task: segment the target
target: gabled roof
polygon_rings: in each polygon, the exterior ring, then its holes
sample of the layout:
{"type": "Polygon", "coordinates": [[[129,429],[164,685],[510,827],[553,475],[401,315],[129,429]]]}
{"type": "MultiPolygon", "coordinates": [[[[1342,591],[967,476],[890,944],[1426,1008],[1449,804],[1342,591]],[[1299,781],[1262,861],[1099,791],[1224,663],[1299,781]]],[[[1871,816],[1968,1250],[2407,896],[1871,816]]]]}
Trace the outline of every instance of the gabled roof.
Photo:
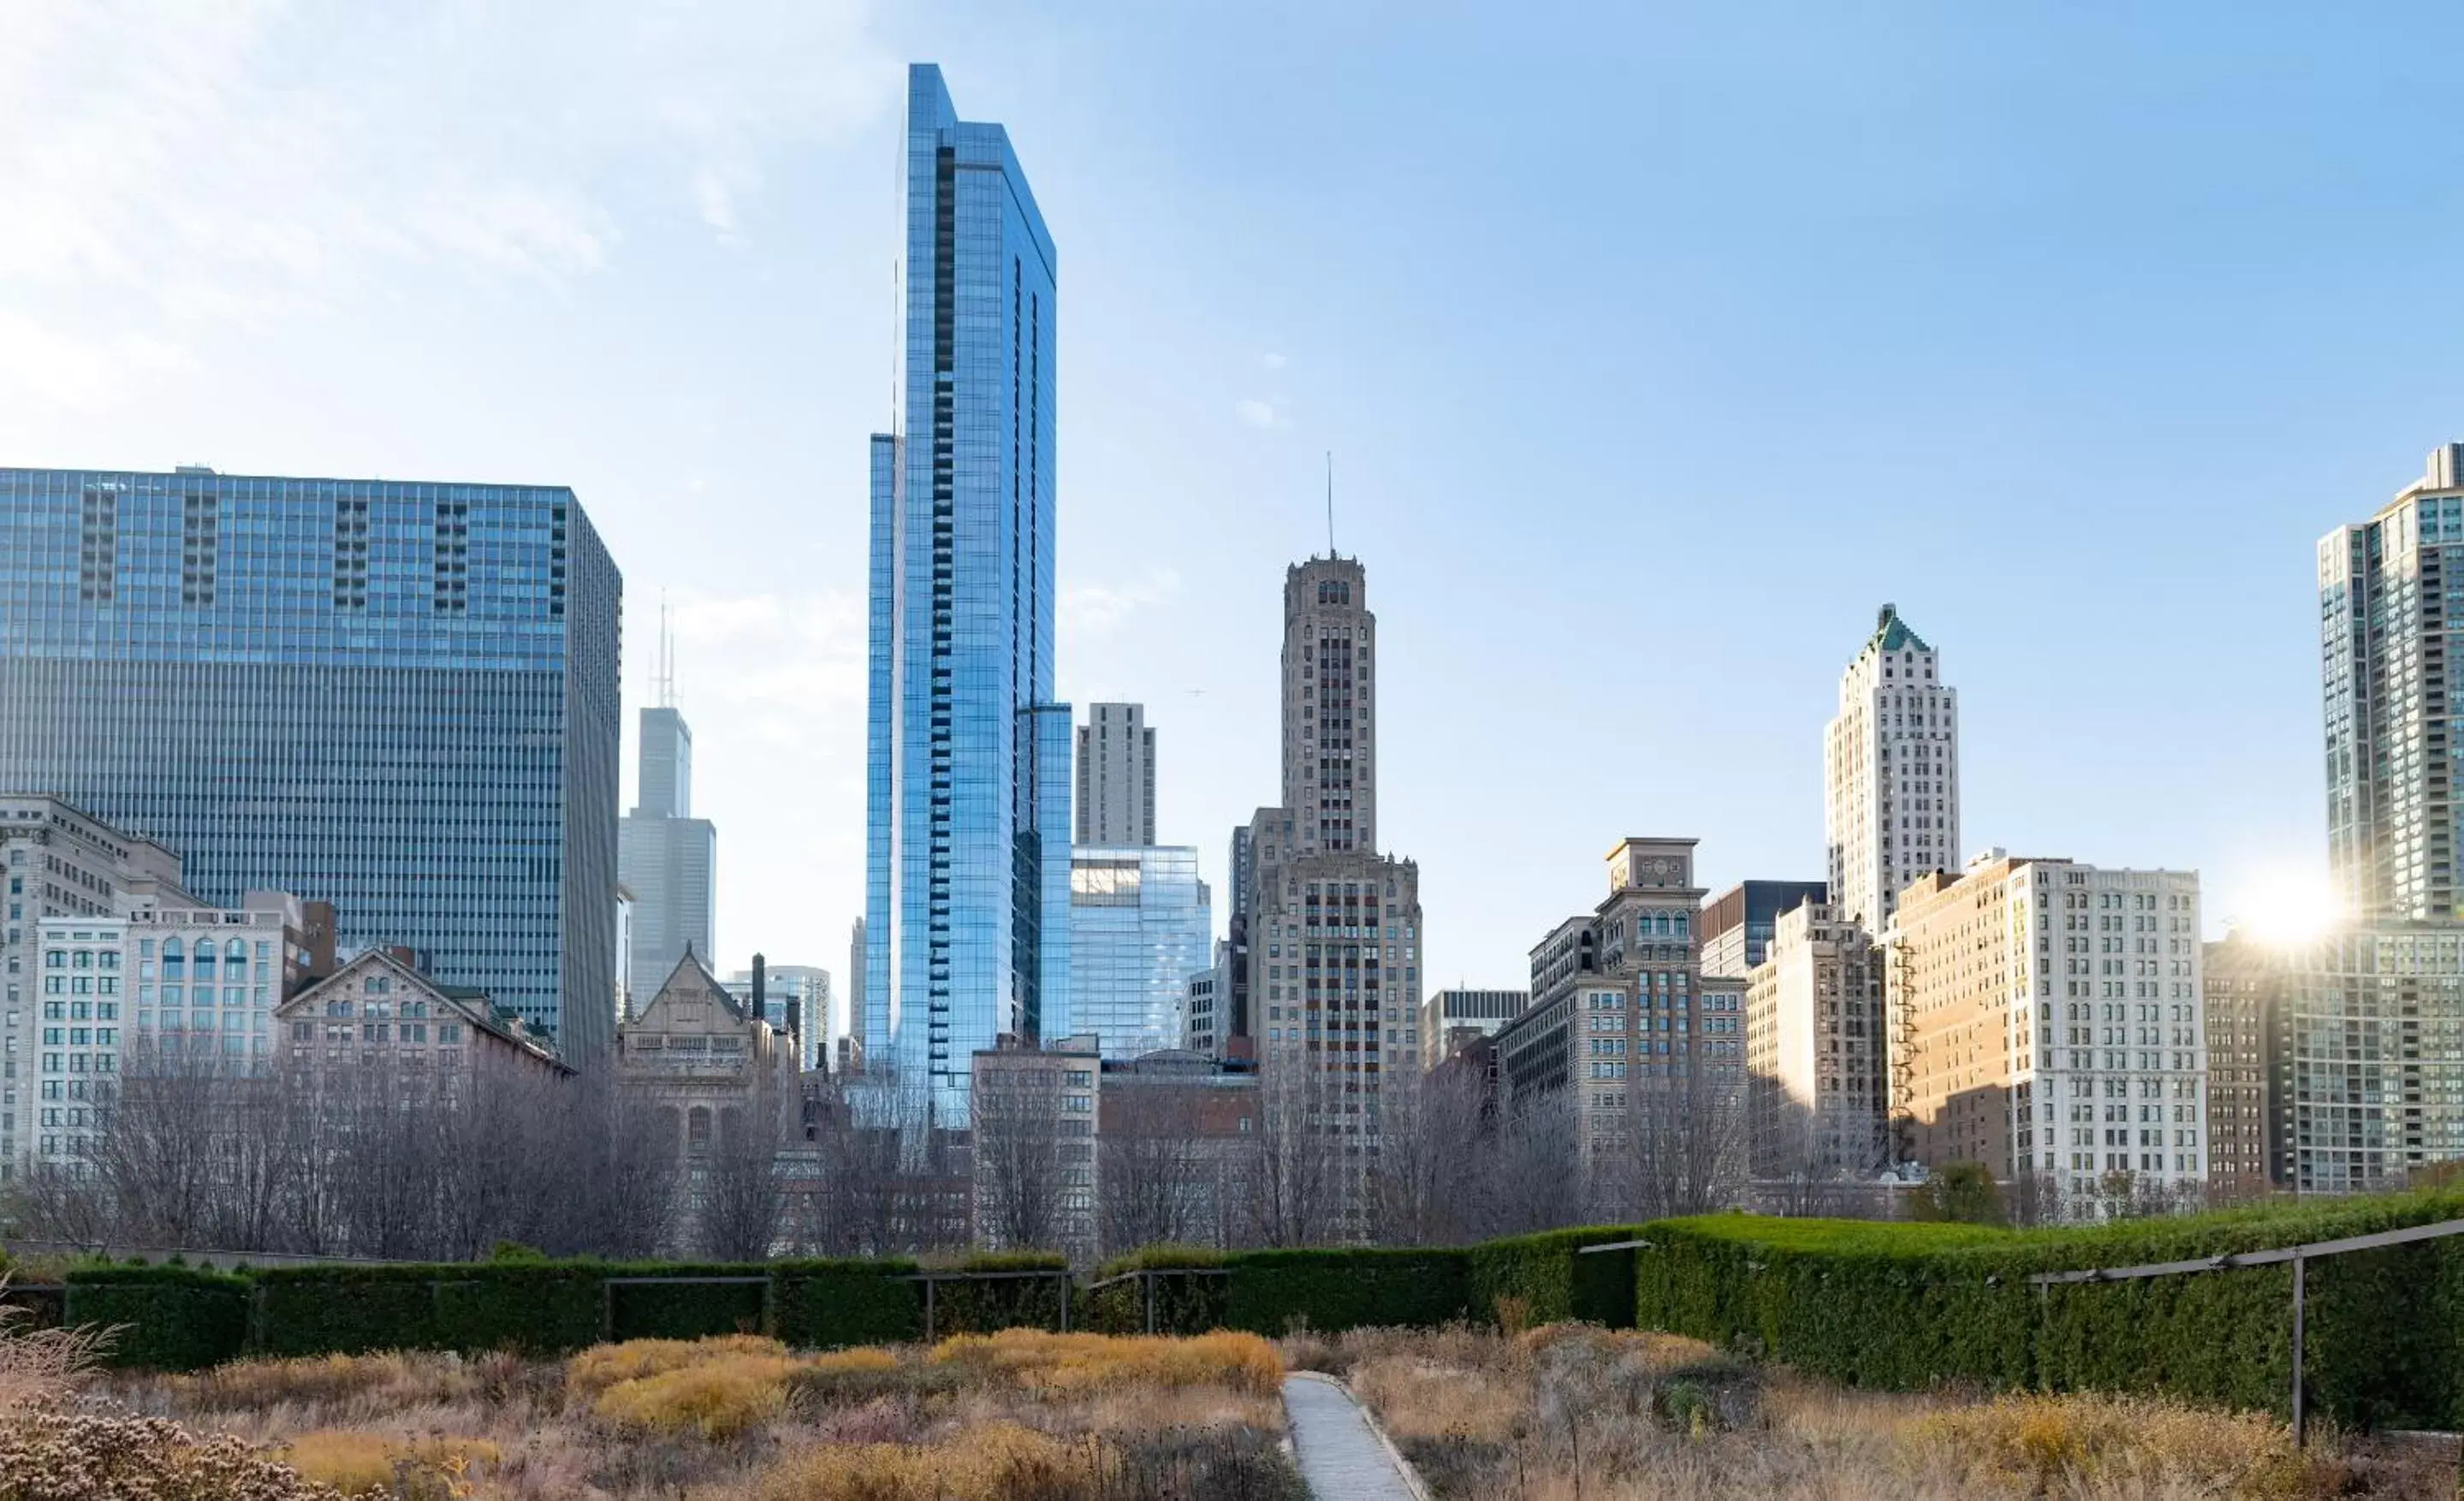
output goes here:
{"type": "Polygon", "coordinates": [[[1880,608],[1875,631],[1867,645],[1869,649],[1887,653],[1905,650],[1930,651],[1929,646],[1897,613],[1895,605],[1886,602],[1880,608]]]}
{"type": "Polygon", "coordinates": [[[678,982],[696,982],[710,993],[730,1017],[740,1023],[754,1020],[750,1012],[715,975],[688,944],[686,952],[655,993],[649,1003],[636,1011],[634,1019],[640,1019],[658,1006],[677,985],[678,982]]]}
{"type": "Polygon", "coordinates": [[[502,1014],[483,988],[440,983],[381,948],[369,948],[339,966],[332,975],[322,977],[275,1005],[274,1015],[280,1020],[320,1014],[325,992],[346,979],[379,968],[459,1015],[473,1026],[492,1033],[504,1041],[530,1051],[570,1071],[546,1040],[521,1024],[518,1017],[502,1014]]]}

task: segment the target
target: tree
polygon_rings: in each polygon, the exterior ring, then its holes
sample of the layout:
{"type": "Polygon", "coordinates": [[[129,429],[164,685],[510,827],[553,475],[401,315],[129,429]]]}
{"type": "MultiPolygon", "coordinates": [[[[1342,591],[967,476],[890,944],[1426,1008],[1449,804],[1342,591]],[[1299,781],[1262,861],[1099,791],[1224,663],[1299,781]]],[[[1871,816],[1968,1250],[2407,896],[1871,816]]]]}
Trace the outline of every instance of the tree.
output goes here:
{"type": "Polygon", "coordinates": [[[1199,1089],[1126,1075],[1106,1082],[1097,1144],[1099,1238],[1105,1254],[1117,1254],[1156,1244],[1224,1245],[1226,1240],[1225,1210],[1233,1201],[1223,1149],[1209,1138],[1206,1097],[1199,1089]]]}
{"type": "Polygon", "coordinates": [[[1094,1080],[1074,1080],[1070,1075],[1094,1072],[1094,1059],[1019,1051],[979,1070],[971,1100],[977,1240],[995,1248],[1025,1249],[1085,1248],[1093,1182],[1094,1080]]]}
{"type": "Polygon", "coordinates": [[[1705,1213],[1733,1206],[1742,1202],[1749,1167],[1747,1105],[1743,1083],[1716,1075],[1706,1060],[1700,1059],[1676,1078],[1639,1078],[1628,1084],[1624,1149],[1594,1162],[1594,1211],[1609,1217],[1641,1220],[1705,1213]]]}
{"type": "Polygon", "coordinates": [[[1913,1214],[1918,1220],[1999,1225],[2008,1223],[2000,1187],[1985,1164],[1977,1162],[1953,1162],[1934,1171],[1912,1200],[1913,1214]]]}

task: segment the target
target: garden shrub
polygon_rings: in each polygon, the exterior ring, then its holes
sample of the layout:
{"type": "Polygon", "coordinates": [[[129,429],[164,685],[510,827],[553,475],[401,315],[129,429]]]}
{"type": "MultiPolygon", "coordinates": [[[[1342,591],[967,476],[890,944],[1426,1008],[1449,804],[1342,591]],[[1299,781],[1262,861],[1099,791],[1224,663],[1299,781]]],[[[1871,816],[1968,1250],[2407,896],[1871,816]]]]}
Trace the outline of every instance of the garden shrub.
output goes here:
{"type": "Polygon", "coordinates": [[[1274,1336],[1299,1326],[1325,1333],[1377,1326],[1434,1327],[1476,1316],[1470,1306],[1469,1252],[1460,1248],[1423,1249],[1348,1248],[1257,1251],[1231,1254],[1224,1324],[1230,1328],[1274,1336]]]}
{"type": "Polygon", "coordinates": [[[249,1324],[249,1284],[242,1278],[202,1269],[95,1266],[76,1269],[69,1273],[61,1313],[63,1324],[116,1330],[101,1358],[111,1365],[178,1371],[192,1370],[237,1358],[245,1349],[249,1324]]]}
{"type": "Polygon", "coordinates": [[[830,1349],[853,1345],[907,1342],[923,1337],[921,1285],[908,1279],[917,1269],[913,1261],[810,1260],[776,1263],[772,1268],[775,1330],[780,1338],[798,1348],[830,1349]]]}
{"type": "Polygon", "coordinates": [[[1200,1247],[1164,1246],[1152,1247],[1102,1264],[1090,1283],[1111,1283],[1086,1295],[1086,1325],[1099,1332],[1125,1335],[1145,1333],[1150,1282],[1155,1305],[1155,1333],[1161,1335],[1196,1335],[1228,1326],[1229,1276],[1221,1274],[1225,1259],[1221,1252],[1200,1247]],[[1129,1273],[1154,1272],[1152,1279],[1129,1273]]]}

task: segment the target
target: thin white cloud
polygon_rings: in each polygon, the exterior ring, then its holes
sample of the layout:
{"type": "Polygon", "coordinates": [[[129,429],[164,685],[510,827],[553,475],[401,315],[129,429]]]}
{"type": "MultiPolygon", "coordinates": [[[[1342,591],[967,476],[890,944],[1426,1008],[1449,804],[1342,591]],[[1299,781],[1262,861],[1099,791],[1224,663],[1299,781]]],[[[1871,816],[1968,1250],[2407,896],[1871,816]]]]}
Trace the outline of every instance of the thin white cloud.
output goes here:
{"type": "Polygon", "coordinates": [[[1083,585],[1065,588],[1058,603],[1058,625],[1064,635],[1080,638],[1099,636],[1114,631],[1140,610],[1170,601],[1179,593],[1182,580],[1176,569],[1155,568],[1139,581],[1123,585],[1083,585]]]}
{"type": "Polygon", "coordinates": [[[1234,409],[1236,417],[1245,426],[1256,429],[1269,430],[1285,425],[1285,419],[1279,404],[1269,399],[1252,397],[1243,399],[1236,403],[1234,409]]]}
{"type": "Polygon", "coordinates": [[[1256,356],[1256,363],[1259,368],[1270,371],[1281,370],[1288,364],[1288,359],[1281,353],[1270,351],[1263,351],[1256,356]]]}
{"type": "MultiPolygon", "coordinates": [[[[641,0],[504,7],[459,0],[371,7],[321,7],[283,0],[0,0],[0,320],[14,342],[123,344],[171,365],[214,336],[354,295],[380,294],[396,270],[426,266],[551,284],[593,275],[622,252],[616,195],[647,181],[724,238],[742,234],[764,156],[787,145],[840,140],[895,103],[899,69],[869,33],[869,0],[733,0],[702,6],[641,0]]],[[[0,358],[0,395],[54,406],[97,401],[129,383],[62,382],[16,353],[0,358]]]]}

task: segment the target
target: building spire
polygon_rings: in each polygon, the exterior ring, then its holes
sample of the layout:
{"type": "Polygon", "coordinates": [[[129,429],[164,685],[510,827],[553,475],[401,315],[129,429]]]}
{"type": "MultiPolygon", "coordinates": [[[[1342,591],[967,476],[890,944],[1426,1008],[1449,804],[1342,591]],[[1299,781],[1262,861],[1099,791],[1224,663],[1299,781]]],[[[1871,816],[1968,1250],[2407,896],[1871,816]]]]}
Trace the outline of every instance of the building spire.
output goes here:
{"type": "Polygon", "coordinates": [[[1329,534],[1329,554],[1331,559],[1337,556],[1335,545],[1333,491],[1333,471],[1331,450],[1326,453],[1327,480],[1326,497],[1327,519],[1329,534]]]}
{"type": "Polygon", "coordinates": [[[674,640],[669,607],[663,588],[660,607],[660,633],[654,695],[658,708],[675,708],[674,657],[674,640]]]}

